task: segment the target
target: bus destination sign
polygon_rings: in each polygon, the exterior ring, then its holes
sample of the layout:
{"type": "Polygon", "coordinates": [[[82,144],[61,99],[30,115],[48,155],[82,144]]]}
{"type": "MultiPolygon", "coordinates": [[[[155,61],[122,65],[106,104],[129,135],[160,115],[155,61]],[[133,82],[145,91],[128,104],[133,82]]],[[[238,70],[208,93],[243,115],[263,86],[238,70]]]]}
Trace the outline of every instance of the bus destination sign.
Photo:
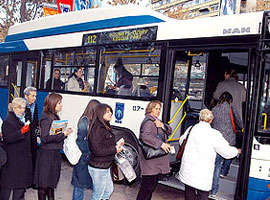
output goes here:
{"type": "Polygon", "coordinates": [[[118,43],[129,42],[134,42],[151,41],[156,39],[157,31],[157,27],[150,27],[146,28],[142,28],[123,30],[117,31],[103,32],[91,34],[84,34],[83,37],[83,41],[82,45],[84,46],[88,46],[104,44],[118,43]]]}

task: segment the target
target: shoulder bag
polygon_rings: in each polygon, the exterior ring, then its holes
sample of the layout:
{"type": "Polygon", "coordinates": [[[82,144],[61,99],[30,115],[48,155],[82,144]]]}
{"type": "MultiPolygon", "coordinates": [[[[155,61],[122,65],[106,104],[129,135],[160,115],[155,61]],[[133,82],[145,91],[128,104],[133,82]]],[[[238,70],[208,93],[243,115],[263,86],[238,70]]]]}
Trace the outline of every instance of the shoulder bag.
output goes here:
{"type": "Polygon", "coordinates": [[[189,131],[186,137],[183,141],[180,147],[176,156],[176,160],[180,160],[182,158],[184,151],[188,138],[191,131],[194,126],[194,124],[189,130],[189,131]]]}
{"type": "Polygon", "coordinates": [[[156,158],[161,157],[168,154],[168,153],[165,152],[162,148],[156,149],[146,144],[140,139],[139,140],[139,144],[141,148],[143,154],[146,160],[152,159],[156,158]]]}

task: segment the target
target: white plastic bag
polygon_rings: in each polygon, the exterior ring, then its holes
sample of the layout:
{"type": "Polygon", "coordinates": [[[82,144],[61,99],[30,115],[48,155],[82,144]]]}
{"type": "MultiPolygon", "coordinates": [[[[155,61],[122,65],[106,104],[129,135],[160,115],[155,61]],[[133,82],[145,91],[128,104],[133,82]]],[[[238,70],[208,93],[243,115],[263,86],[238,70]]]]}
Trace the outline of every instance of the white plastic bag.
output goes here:
{"type": "Polygon", "coordinates": [[[63,150],[67,158],[72,165],[76,165],[78,162],[82,154],[82,153],[76,143],[77,135],[77,133],[73,132],[68,135],[68,136],[64,141],[63,150]]]}
{"type": "Polygon", "coordinates": [[[123,154],[124,150],[124,146],[123,148],[123,152],[120,152],[115,155],[115,159],[116,163],[122,172],[123,174],[129,182],[133,181],[136,177],[136,174],[132,166],[127,159],[124,153],[123,154]]]}

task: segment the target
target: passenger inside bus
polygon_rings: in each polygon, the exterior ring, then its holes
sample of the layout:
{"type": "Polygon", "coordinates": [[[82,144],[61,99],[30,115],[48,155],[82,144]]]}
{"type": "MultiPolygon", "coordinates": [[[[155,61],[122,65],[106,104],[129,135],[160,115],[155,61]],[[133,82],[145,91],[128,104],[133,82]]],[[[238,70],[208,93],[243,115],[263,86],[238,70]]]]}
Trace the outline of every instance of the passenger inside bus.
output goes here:
{"type": "Polygon", "coordinates": [[[245,101],[246,95],[246,90],[244,86],[240,83],[238,81],[238,77],[235,69],[231,68],[226,68],[225,71],[224,76],[225,80],[219,83],[213,95],[214,100],[215,99],[218,99],[222,93],[227,91],[228,92],[232,94],[234,100],[233,101],[232,106],[235,108],[239,115],[242,121],[243,119],[242,105],[245,101]]]}
{"type": "Polygon", "coordinates": [[[114,65],[114,69],[116,74],[116,83],[113,85],[109,85],[108,87],[112,90],[113,90],[115,94],[120,95],[126,96],[130,96],[132,95],[133,85],[132,86],[133,79],[133,75],[128,71],[126,69],[123,64],[121,59],[118,59],[117,63],[114,65]]]}
{"type": "Polygon", "coordinates": [[[64,82],[60,80],[61,73],[60,68],[59,70],[58,68],[54,70],[53,78],[48,79],[46,83],[46,89],[61,90],[64,88],[64,82]],[[53,86],[52,88],[52,84],[53,82],[53,86]]]}
{"type": "Polygon", "coordinates": [[[82,67],[78,67],[77,69],[76,67],[74,71],[69,78],[67,85],[67,90],[69,91],[86,92],[90,93],[90,87],[88,82],[87,81],[83,81],[82,77],[83,75],[83,69],[82,67]]]}

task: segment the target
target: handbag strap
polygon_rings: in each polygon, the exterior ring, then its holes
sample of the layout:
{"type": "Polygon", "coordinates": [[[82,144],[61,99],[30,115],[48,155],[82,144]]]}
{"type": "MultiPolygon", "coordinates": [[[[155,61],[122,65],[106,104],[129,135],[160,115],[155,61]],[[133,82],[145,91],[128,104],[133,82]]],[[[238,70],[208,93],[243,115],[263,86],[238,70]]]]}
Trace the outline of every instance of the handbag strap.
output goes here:
{"type": "Polygon", "coordinates": [[[230,116],[232,124],[233,130],[236,135],[237,132],[235,126],[233,115],[233,113],[231,105],[230,106],[230,116]]]}
{"type": "Polygon", "coordinates": [[[189,137],[190,133],[192,129],[195,125],[191,125],[193,126],[190,128],[188,133],[186,137],[186,144],[189,137]]]}

